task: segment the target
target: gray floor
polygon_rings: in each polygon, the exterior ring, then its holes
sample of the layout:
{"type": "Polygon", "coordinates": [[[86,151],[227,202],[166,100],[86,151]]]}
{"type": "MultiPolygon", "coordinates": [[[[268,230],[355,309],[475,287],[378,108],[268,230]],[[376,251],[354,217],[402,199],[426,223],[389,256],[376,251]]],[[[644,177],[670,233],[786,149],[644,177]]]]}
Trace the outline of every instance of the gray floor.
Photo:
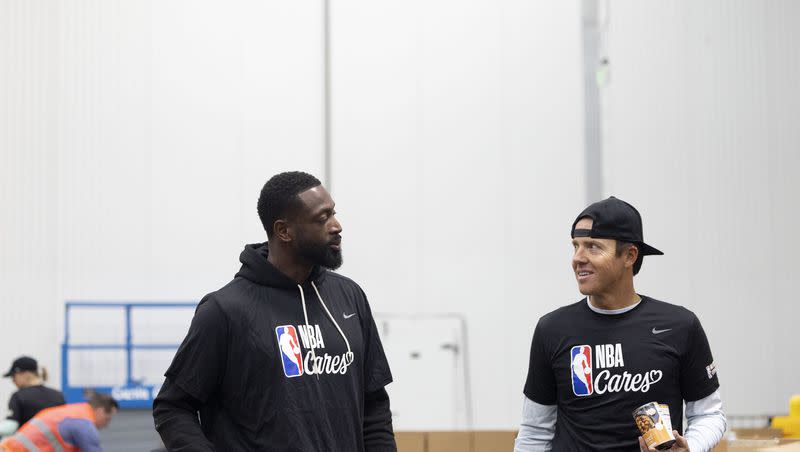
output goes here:
{"type": "Polygon", "coordinates": [[[101,442],[104,452],[149,452],[162,447],[160,439],[154,428],[152,415],[150,410],[123,410],[116,414],[109,426],[101,431],[101,442]]]}

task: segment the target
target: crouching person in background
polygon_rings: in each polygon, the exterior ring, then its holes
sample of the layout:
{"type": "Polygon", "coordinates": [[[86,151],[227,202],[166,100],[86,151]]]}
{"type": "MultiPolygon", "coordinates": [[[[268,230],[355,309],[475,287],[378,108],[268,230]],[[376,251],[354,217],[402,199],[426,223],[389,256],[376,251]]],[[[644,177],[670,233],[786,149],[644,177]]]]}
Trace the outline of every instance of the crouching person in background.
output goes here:
{"type": "Polygon", "coordinates": [[[107,426],[119,408],[118,404],[110,395],[94,393],[89,398],[88,403],[80,403],[58,406],[43,410],[22,426],[14,435],[4,439],[0,444],[0,451],[15,452],[53,452],[57,451],[74,452],[102,452],[98,430],[107,426]]]}

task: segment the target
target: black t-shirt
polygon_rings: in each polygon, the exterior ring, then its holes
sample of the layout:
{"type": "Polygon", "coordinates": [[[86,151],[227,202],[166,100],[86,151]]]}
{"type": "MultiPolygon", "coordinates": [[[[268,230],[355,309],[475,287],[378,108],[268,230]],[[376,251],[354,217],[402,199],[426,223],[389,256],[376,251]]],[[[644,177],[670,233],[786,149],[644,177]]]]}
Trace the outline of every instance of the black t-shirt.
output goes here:
{"type": "Polygon", "coordinates": [[[46,408],[66,404],[63,395],[60,391],[46,387],[42,385],[37,385],[23,388],[12,394],[9,400],[9,409],[11,413],[7,418],[17,421],[21,426],[33,417],[40,411],[46,408]]]}
{"type": "Polygon", "coordinates": [[[536,327],[532,343],[529,370],[524,392],[529,399],[543,405],[557,405],[557,417],[553,451],[638,451],[638,431],[632,416],[633,410],[646,403],[655,401],[669,405],[673,428],[682,431],[684,401],[696,401],[713,393],[719,386],[708,340],[697,317],[685,308],[642,296],[642,302],[630,311],[614,315],[596,313],[589,308],[585,300],[561,308],[542,317],[536,327]]]}
{"type": "Polygon", "coordinates": [[[325,303],[323,307],[310,281],[302,284],[308,320],[306,325],[300,289],[267,263],[265,255],[253,255],[256,251],[247,248],[243,254],[243,269],[230,284],[204,298],[198,307],[188,333],[166,374],[168,380],[202,403],[199,412],[204,435],[221,451],[363,451],[364,394],[382,389],[392,378],[366,296],[356,282],[335,273],[323,271],[311,277],[325,303]],[[335,320],[335,324],[326,312],[325,306],[335,320]],[[348,357],[348,344],[353,357],[348,357]]]}

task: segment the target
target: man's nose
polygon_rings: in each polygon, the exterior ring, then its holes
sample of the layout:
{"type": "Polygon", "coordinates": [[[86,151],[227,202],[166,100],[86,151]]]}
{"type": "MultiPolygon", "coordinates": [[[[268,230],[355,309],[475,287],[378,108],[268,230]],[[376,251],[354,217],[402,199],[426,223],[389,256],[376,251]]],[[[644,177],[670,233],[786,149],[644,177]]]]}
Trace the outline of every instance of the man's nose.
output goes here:
{"type": "Polygon", "coordinates": [[[331,231],[329,231],[333,234],[339,234],[341,233],[343,229],[340,222],[334,216],[333,219],[331,226],[331,231]]]}
{"type": "Polygon", "coordinates": [[[586,263],[587,261],[585,253],[582,247],[577,247],[574,252],[573,257],[572,259],[574,263],[586,263]]]}

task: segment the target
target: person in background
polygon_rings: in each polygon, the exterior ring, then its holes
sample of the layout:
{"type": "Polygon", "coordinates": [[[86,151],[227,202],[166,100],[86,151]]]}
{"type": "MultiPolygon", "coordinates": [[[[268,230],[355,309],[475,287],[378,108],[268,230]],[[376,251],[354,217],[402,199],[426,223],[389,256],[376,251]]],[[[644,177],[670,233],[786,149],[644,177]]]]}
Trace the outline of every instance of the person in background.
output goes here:
{"type": "Polygon", "coordinates": [[[0,451],[7,452],[54,452],[58,451],[73,452],[102,452],[99,435],[99,429],[105,428],[119,409],[118,403],[108,394],[92,393],[87,403],[78,403],[58,406],[42,410],[20,428],[14,435],[4,439],[0,444],[0,451]]]}
{"type": "Polygon", "coordinates": [[[46,368],[39,370],[37,361],[33,358],[26,356],[21,356],[13,361],[10,369],[2,376],[11,378],[18,391],[13,393],[9,401],[10,416],[6,419],[10,422],[5,422],[0,429],[0,436],[8,435],[24,424],[43,409],[66,404],[63,395],[60,391],[44,386],[47,376],[46,368]]]}

